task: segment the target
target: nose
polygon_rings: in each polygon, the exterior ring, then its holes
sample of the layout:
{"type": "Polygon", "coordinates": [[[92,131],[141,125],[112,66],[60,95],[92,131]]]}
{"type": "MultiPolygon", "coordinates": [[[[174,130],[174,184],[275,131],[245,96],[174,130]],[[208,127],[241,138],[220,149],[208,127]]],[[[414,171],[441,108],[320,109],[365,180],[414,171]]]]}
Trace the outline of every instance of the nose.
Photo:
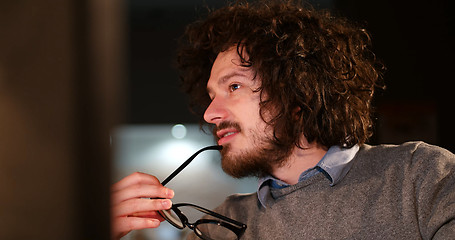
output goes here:
{"type": "Polygon", "coordinates": [[[225,103],[221,98],[215,97],[213,99],[210,104],[205,111],[204,115],[204,119],[207,123],[216,124],[216,125],[220,122],[226,119],[228,115],[228,111],[225,103]]]}

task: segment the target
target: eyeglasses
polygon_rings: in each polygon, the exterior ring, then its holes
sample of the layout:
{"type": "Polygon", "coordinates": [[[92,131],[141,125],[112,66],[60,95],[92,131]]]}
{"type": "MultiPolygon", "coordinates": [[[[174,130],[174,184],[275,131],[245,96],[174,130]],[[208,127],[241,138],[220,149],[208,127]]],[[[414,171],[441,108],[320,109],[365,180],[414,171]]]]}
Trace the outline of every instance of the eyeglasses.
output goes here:
{"type": "MultiPolygon", "coordinates": [[[[244,224],[217,213],[196,205],[188,203],[179,203],[172,205],[171,209],[167,210],[159,211],[159,214],[170,223],[170,224],[179,229],[183,229],[187,227],[192,230],[200,238],[206,240],[218,240],[222,239],[231,240],[238,240],[243,234],[247,226],[244,224]],[[189,222],[187,217],[183,213],[182,209],[189,209],[198,211],[208,215],[207,218],[202,218],[193,223],[189,222]]],[[[164,180],[161,184],[164,186],[186,167],[197,155],[206,150],[221,150],[223,146],[216,145],[214,146],[210,146],[200,149],[189,158],[179,167],[164,180]]]]}

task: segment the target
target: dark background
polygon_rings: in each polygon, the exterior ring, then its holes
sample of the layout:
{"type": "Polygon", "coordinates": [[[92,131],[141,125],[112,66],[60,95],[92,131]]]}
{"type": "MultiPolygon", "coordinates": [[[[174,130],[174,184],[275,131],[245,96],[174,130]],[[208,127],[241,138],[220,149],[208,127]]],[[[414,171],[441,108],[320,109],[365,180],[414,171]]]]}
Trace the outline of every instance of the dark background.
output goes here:
{"type": "MultiPolygon", "coordinates": [[[[375,105],[377,111],[376,130],[370,143],[399,143],[404,141],[421,140],[455,151],[455,142],[451,136],[455,133],[454,126],[452,91],[454,76],[452,72],[454,68],[454,34],[453,3],[448,0],[425,1],[359,0],[333,0],[317,1],[312,3],[319,8],[331,8],[335,13],[356,21],[364,26],[372,34],[374,51],[387,67],[385,78],[387,90],[376,94],[375,105]]],[[[223,5],[225,1],[162,1],[128,0],[127,56],[128,68],[127,110],[124,123],[129,124],[198,123],[198,118],[189,112],[186,96],[179,91],[177,71],[174,67],[176,40],[183,33],[185,25],[197,18],[197,12],[203,12],[203,3],[215,8],[223,5]]]]}
{"type": "MultiPolygon", "coordinates": [[[[0,239],[109,239],[110,217],[109,203],[111,148],[108,136],[115,126],[126,124],[194,123],[198,120],[188,112],[186,97],[178,89],[178,78],[173,65],[175,41],[181,34],[185,25],[194,19],[204,0],[131,0],[121,1],[99,0],[42,0],[38,1],[0,1],[0,157],[0,206],[5,206],[0,215],[0,239]],[[128,56],[123,55],[124,46],[128,56]],[[128,97],[122,102],[124,93],[128,97]],[[125,61],[128,67],[124,73],[125,61]]],[[[454,150],[454,125],[452,91],[454,60],[453,3],[448,0],[427,1],[325,0],[320,5],[363,23],[372,34],[375,51],[388,67],[386,77],[387,91],[377,95],[377,130],[371,142],[397,142],[420,139],[454,150]]],[[[209,6],[221,6],[223,1],[205,0],[209,6]]]]}

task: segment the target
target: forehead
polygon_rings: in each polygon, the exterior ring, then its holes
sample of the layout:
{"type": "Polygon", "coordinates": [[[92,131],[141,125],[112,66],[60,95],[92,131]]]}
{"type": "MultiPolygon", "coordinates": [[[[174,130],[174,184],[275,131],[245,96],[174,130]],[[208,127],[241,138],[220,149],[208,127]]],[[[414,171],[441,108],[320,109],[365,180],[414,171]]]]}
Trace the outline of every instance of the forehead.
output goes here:
{"type": "Polygon", "coordinates": [[[227,50],[219,53],[212,66],[210,77],[208,81],[207,86],[223,83],[223,82],[232,77],[236,76],[248,78],[252,81],[254,77],[254,73],[252,68],[243,66],[244,64],[241,59],[237,51],[237,47],[232,47],[227,50]]]}
{"type": "Polygon", "coordinates": [[[215,75],[221,71],[226,70],[226,68],[230,69],[240,67],[238,68],[243,68],[245,67],[241,67],[242,63],[236,47],[232,47],[224,51],[219,53],[216,58],[212,66],[211,75],[215,75]]]}

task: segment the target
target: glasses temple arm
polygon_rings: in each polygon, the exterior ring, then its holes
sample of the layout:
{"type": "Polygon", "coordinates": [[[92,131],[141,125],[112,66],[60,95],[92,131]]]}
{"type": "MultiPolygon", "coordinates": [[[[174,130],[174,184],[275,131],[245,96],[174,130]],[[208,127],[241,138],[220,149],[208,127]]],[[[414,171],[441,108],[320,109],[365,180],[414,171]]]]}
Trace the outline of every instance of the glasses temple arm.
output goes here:
{"type": "Polygon", "coordinates": [[[205,147],[201,149],[195,153],[189,158],[180,166],[173,172],[163,181],[160,183],[164,186],[185,168],[197,155],[206,150],[221,150],[222,148],[222,146],[218,145],[213,145],[215,146],[211,146],[205,147]]]}

